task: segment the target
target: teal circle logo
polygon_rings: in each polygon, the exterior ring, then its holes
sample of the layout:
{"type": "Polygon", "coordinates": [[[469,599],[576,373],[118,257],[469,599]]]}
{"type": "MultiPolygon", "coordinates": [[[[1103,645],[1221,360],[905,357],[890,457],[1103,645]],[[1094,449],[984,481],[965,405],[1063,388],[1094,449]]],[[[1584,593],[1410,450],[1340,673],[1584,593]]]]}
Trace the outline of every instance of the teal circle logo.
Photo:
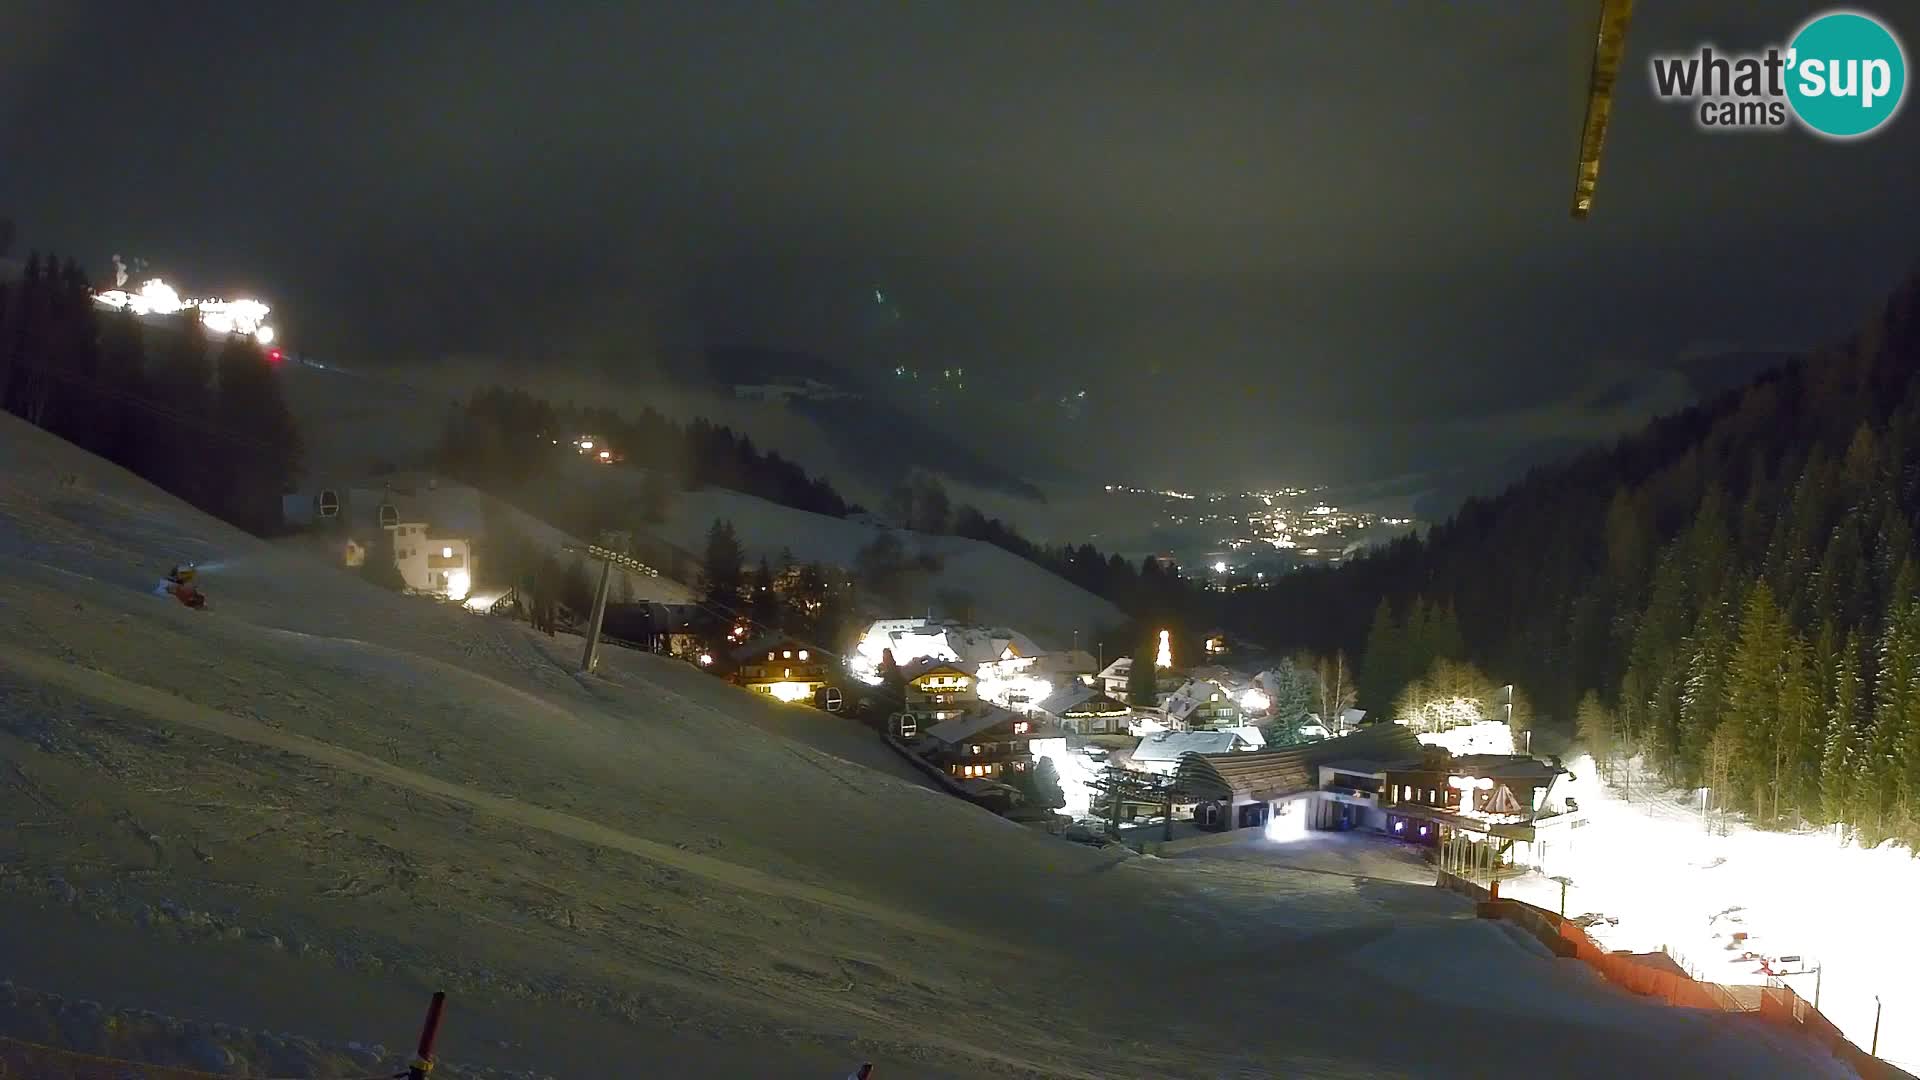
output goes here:
{"type": "Polygon", "coordinates": [[[1889,28],[1872,17],[1852,11],[1837,11],[1818,16],[1802,27],[1789,44],[1786,96],[1799,120],[1814,132],[1835,139],[1855,138],[1873,132],[1892,119],[1903,101],[1907,70],[1904,49],[1889,28]]]}

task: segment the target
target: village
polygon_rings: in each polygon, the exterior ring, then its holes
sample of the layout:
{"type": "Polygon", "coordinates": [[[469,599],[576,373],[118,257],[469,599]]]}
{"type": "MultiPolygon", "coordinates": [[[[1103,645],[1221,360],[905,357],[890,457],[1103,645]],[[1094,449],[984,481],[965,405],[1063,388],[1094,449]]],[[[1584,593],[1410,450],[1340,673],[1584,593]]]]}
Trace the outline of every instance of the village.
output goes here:
{"type": "MultiPolygon", "coordinates": [[[[926,614],[867,619],[845,640],[819,640],[756,620],[747,602],[722,609],[693,586],[692,554],[630,533],[606,533],[585,544],[469,487],[428,474],[397,473],[287,497],[285,512],[294,534],[282,541],[366,574],[371,560],[406,593],[583,636],[582,670],[591,670],[601,648],[631,648],[671,656],[741,688],[792,707],[822,709],[864,726],[941,789],[980,808],[1069,841],[1164,854],[1205,845],[1252,843],[1264,855],[1314,835],[1343,848],[1342,862],[1486,894],[1503,878],[1554,873],[1554,856],[1585,823],[1558,760],[1517,751],[1532,741],[1501,720],[1463,714],[1447,725],[1419,730],[1348,707],[1315,709],[1299,684],[1312,676],[1216,628],[1186,642],[1163,630],[1154,657],[1111,656],[1012,627],[926,614]],[[575,565],[572,598],[532,597],[484,571],[489,531],[503,530],[575,565]]],[[[588,465],[619,461],[604,441],[582,435],[570,440],[588,465]]],[[[790,566],[774,587],[797,577],[790,566]]]]}

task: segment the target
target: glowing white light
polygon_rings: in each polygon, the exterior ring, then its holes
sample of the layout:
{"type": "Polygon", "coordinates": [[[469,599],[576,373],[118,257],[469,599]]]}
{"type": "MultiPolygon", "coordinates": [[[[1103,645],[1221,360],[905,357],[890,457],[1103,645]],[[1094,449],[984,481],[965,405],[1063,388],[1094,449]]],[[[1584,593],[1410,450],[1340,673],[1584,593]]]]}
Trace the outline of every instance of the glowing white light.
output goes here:
{"type": "Polygon", "coordinates": [[[1169,631],[1162,629],[1159,633],[1158,651],[1155,663],[1158,668],[1172,668],[1172,663],[1169,631]]]}
{"type": "Polygon", "coordinates": [[[808,699],[813,695],[809,684],[798,682],[783,681],[771,684],[767,690],[775,699],[789,703],[803,701],[808,699]]]}
{"type": "Polygon", "coordinates": [[[1223,574],[1227,572],[1228,568],[1228,564],[1223,561],[1216,561],[1213,565],[1213,570],[1217,573],[1223,574]]]}
{"type": "Polygon", "coordinates": [[[809,658],[809,654],[808,650],[803,649],[799,650],[797,658],[802,661],[807,661],[809,658]]]}
{"type": "Polygon", "coordinates": [[[1306,819],[1305,802],[1296,800],[1283,803],[1274,810],[1265,827],[1264,833],[1267,840],[1284,843],[1303,839],[1309,834],[1306,819]]]}
{"type": "Polygon", "coordinates": [[[583,440],[578,443],[580,449],[586,450],[590,450],[594,448],[594,444],[592,440],[583,440]]]}
{"type": "Polygon", "coordinates": [[[1015,707],[1023,701],[1029,703],[1041,700],[1053,691],[1053,686],[1048,680],[1024,675],[999,677],[981,677],[976,688],[980,697],[994,704],[1006,707],[1015,707]]]}
{"type": "Polygon", "coordinates": [[[262,344],[272,343],[276,332],[264,322],[272,308],[256,300],[183,299],[174,288],[157,278],[144,283],[138,292],[130,293],[119,288],[95,294],[94,302],[115,309],[129,309],[137,315],[174,315],[190,309],[196,309],[202,322],[210,332],[251,336],[262,344]]]}
{"type": "Polygon", "coordinates": [[[1258,713],[1265,712],[1271,705],[1268,695],[1256,687],[1247,689],[1240,697],[1240,706],[1248,712],[1258,713]]]}
{"type": "Polygon", "coordinates": [[[449,598],[457,601],[465,599],[470,591],[471,581],[469,574],[463,570],[458,570],[448,573],[446,594],[449,598]]]}
{"type": "Polygon", "coordinates": [[[442,558],[451,558],[453,552],[451,546],[443,546],[442,553],[442,558]]]}
{"type": "Polygon", "coordinates": [[[698,663],[703,666],[710,666],[713,662],[713,658],[711,654],[702,652],[697,659],[698,663]]]}

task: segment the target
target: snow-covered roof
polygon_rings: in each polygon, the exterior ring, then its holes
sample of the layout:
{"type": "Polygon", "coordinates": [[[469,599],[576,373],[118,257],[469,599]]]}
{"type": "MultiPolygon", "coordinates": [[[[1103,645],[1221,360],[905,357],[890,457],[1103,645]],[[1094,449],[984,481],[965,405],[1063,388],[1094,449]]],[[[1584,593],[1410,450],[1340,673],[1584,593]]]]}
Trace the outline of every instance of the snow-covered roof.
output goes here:
{"type": "Polygon", "coordinates": [[[1123,679],[1129,677],[1133,660],[1129,657],[1120,657],[1108,664],[1106,668],[1099,672],[1098,677],[1102,679],[1123,679]]]}
{"type": "Polygon", "coordinates": [[[1223,730],[1198,732],[1160,732],[1145,737],[1132,753],[1134,761],[1176,762],[1184,753],[1212,754],[1245,751],[1252,748],[1236,731],[1223,730]]]}
{"type": "Polygon", "coordinates": [[[1083,711],[1093,715],[1117,715],[1131,711],[1127,704],[1109,696],[1097,688],[1074,683],[1056,690],[1034,705],[1035,709],[1053,716],[1060,716],[1083,711]]]}
{"type": "Polygon", "coordinates": [[[1042,653],[1032,669],[1043,673],[1064,674],[1092,674],[1098,669],[1098,663],[1093,654],[1079,648],[1042,653]]]}
{"type": "Polygon", "coordinates": [[[1321,763],[1320,767],[1357,775],[1379,775],[1385,773],[1391,763],[1361,758],[1345,758],[1334,761],[1321,763]]]}
{"type": "Polygon", "coordinates": [[[808,652],[809,662],[826,660],[826,654],[811,644],[793,636],[775,633],[761,636],[736,647],[731,654],[735,661],[744,663],[752,660],[759,654],[784,650],[797,652],[803,650],[808,652]]]}
{"type": "Polygon", "coordinates": [[[951,670],[968,675],[973,675],[976,671],[976,666],[965,662],[937,659],[920,659],[899,666],[899,672],[902,678],[909,682],[936,671],[943,670],[951,670]]]}
{"type": "Polygon", "coordinates": [[[1399,758],[1418,753],[1419,744],[1410,731],[1399,725],[1378,725],[1350,735],[1314,743],[1248,753],[1197,755],[1180,760],[1178,775],[1181,787],[1191,794],[1207,798],[1252,794],[1256,798],[1277,798],[1318,787],[1317,767],[1323,762],[1354,758],[1399,758]]]}
{"type": "Polygon", "coordinates": [[[1210,702],[1216,694],[1221,701],[1231,704],[1233,694],[1225,687],[1210,680],[1190,680],[1168,697],[1163,709],[1170,718],[1184,719],[1203,704],[1210,702]]]}
{"type": "Polygon", "coordinates": [[[1263,749],[1266,745],[1266,739],[1264,733],[1259,727],[1248,725],[1220,729],[1238,734],[1250,744],[1253,749],[1263,749]]]}
{"type": "Polygon", "coordinates": [[[1002,724],[1019,720],[1018,715],[1006,710],[992,706],[938,723],[923,730],[922,737],[947,745],[957,745],[1002,724]]]}
{"type": "Polygon", "coordinates": [[[1043,649],[1026,635],[1010,628],[918,619],[879,620],[869,626],[862,639],[870,650],[875,645],[892,651],[897,662],[926,658],[956,659],[977,665],[1015,658],[1030,658],[1042,655],[1043,649]]]}

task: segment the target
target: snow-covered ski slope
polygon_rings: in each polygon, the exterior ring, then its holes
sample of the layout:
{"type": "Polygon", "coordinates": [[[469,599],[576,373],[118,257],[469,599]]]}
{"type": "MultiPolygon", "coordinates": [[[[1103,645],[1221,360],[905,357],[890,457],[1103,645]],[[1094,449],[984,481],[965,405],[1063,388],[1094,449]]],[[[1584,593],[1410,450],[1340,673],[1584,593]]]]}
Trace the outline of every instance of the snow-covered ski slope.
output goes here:
{"type": "MultiPolygon", "coordinates": [[[[915,578],[908,615],[924,614],[929,606],[941,609],[943,593],[964,594],[973,605],[975,620],[1014,627],[1050,648],[1067,649],[1077,640],[1089,653],[1103,640],[1110,656],[1131,646],[1118,631],[1126,625],[1126,618],[1113,604],[1012,553],[986,543],[953,536],[899,532],[909,558],[928,551],[938,556],[939,570],[915,578]]],[[[883,533],[880,527],[799,510],[733,491],[711,488],[676,495],[667,521],[652,528],[667,541],[694,552],[703,552],[707,531],[716,518],[731,521],[751,561],[764,557],[777,566],[784,549],[799,559],[852,568],[857,553],[883,533]]]]}
{"type": "Polygon", "coordinates": [[[1432,888],[1237,863],[1123,858],[1042,837],[935,792],[854,721],[759,701],[681,664],[610,648],[596,678],[573,674],[578,642],[393,594],[243,535],[7,416],[0,423],[0,969],[106,1002],[335,1039],[400,1042],[416,1018],[376,1007],[442,985],[454,995],[443,1051],[452,1059],[589,1076],[835,1077],[870,1059],[877,1077],[1686,1076],[1846,1075],[1814,1049],[1781,1041],[1749,1019],[1674,1011],[1633,1001],[1432,888]],[[151,592],[156,577],[177,559],[197,559],[212,610],[196,613],[151,592]]]}

